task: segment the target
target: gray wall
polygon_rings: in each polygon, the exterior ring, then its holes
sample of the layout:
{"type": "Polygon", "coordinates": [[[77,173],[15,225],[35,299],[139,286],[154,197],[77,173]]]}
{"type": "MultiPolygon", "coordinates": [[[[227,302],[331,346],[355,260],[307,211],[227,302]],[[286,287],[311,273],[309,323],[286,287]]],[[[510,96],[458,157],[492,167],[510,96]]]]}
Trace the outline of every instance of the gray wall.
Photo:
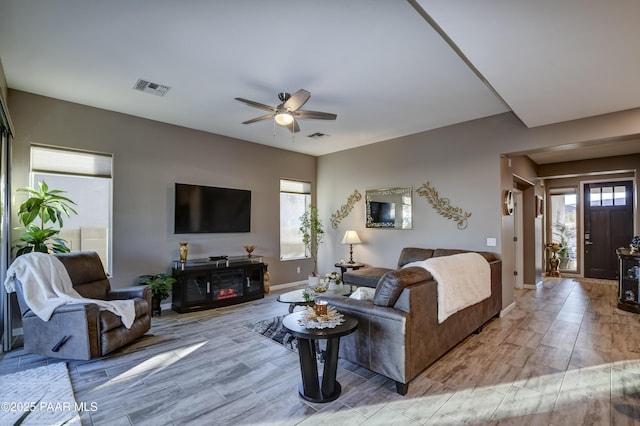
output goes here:
{"type": "MultiPolygon", "coordinates": [[[[513,241],[513,219],[501,213],[501,192],[513,188],[514,170],[507,166],[507,155],[516,155],[530,150],[581,142],[640,134],[640,108],[581,120],[528,129],[511,113],[501,114],[320,157],[318,163],[318,203],[322,216],[328,221],[330,215],[346,202],[348,196],[356,189],[362,193],[369,188],[409,185],[414,187],[414,222],[412,231],[377,229],[366,229],[364,223],[364,201],[359,202],[348,217],[334,230],[329,225],[327,238],[320,251],[320,271],[333,270],[333,263],[348,256],[348,248],[340,244],[344,231],[350,229],[357,230],[364,244],[354,247],[356,261],[378,266],[393,267],[402,248],[407,246],[457,248],[503,252],[503,308],[513,303],[513,281],[514,259],[509,241],[513,241]],[[424,198],[417,196],[415,190],[427,181],[454,205],[472,213],[467,229],[458,231],[454,222],[438,215],[424,198]],[[497,247],[486,247],[486,237],[497,237],[497,247]]],[[[542,233],[541,218],[532,224],[535,247],[531,247],[527,280],[534,280],[541,275],[542,253],[542,233]]],[[[537,194],[542,193],[539,181],[534,183],[537,194]]]]}
{"type": "MultiPolygon", "coordinates": [[[[114,157],[113,202],[113,286],[118,287],[130,285],[139,274],[166,272],[172,259],[178,259],[178,241],[187,240],[190,246],[189,256],[193,258],[219,254],[235,255],[244,254],[243,246],[250,243],[257,246],[256,253],[266,257],[273,284],[300,280],[307,276],[295,273],[299,265],[303,272],[310,268],[308,260],[283,262],[279,261],[279,181],[281,177],[308,180],[315,184],[317,158],[248,142],[35,95],[19,91],[9,90],[9,106],[17,133],[13,147],[12,170],[13,190],[28,185],[29,145],[35,143],[112,153],[114,157]],[[250,233],[173,235],[173,186],[176,182],[252,190],[252,229],[250,233]]],[[[14,207],[24,200],[18,199],[14,207]]]]}

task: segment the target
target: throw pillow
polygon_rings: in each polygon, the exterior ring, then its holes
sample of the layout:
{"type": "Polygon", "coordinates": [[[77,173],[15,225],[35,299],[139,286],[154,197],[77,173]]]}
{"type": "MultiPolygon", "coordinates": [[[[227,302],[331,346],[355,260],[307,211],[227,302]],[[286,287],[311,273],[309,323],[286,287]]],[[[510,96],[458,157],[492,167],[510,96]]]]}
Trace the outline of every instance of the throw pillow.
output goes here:
{"type": "Polygon", "coordinates": [[[372,301],[374,297],[375,292],[375,288],[365,287],[358,287],[349,297],[353,299],[360,300],[365,300],[372,301]]]}

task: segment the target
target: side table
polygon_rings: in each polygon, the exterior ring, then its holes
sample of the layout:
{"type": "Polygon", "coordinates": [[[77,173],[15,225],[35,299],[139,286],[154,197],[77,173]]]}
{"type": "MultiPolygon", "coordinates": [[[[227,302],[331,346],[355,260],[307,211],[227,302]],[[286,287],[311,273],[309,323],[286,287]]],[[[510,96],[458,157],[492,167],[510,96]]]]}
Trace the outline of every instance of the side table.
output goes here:
{"type": "Polygon", "coordinates": [[[302,310],[286,316],[283,320],[283,326],[297,339],[302,381],[299,387],[299,393],[301,397],[308,401],[321,403],[333,401],[339,397],[341,392],[341,387],[336,378],[340,337],[353,333],[357,329],[358,323],[357,319],[343,314],[344,322],[334,328],[318,329],[309,329],[299,324],[299,320],[303,314],[302,310]],[[326,339],[327,343],[322,378],[320,379],[318,375],[315,344],[314,340],[326,339]]]}
{"type": "Polygon", "coordinates": [[[347,262],[342,263],[338,262],[333,266],[340,268],[341,272],[341,278],[345,272],[349,269],[357,270],[361,268],[366,266],[365,264],[361,263],[345,263],[347,262]]]}

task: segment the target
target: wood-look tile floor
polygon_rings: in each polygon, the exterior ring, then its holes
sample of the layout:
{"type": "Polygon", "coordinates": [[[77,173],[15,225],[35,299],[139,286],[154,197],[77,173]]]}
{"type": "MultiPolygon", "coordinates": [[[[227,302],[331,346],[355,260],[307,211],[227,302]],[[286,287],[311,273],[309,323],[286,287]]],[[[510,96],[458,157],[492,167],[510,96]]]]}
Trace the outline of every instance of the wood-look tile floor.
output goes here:
{"type": "MultiPolygon", "coordinates": [[[[307,403],[297,395],[300,376],[297,354],[241,326],[245,324],[287,313],[288,305],[276,302],[277,291],[256,302],[214,310],[182,315],[165,310],[161,318],[154,318],[151,332],[135,343],[106,357],[87,362],[67,361],[77,402],[97,405],[97,411],[81,413],[84,425],[325,425],[456,425],[460,424],[567,425],[615,425],[640,424],[640,316],[616,309],[616,286],[599,283],[580,283],[571,279],[546,280],[537,290],[516,290],[516,309],[488,324],[480,334],[471,336],[430,367],[410,384],[408,394],[404,397],[394,393],[394,382],[341,359],[338,374],[343,391],[339,399],[327,404],[307,403]]],[[[0,361],[0,374],[60,361],[27,354],[18,349],[5,354],[0,361]]]]}

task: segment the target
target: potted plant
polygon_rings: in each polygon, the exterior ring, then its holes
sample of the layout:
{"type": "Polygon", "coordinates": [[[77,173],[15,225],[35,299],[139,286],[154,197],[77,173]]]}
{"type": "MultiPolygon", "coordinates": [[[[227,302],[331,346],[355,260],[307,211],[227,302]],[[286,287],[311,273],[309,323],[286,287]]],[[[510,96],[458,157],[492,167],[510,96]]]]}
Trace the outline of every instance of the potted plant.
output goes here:
{"type": "Polygon", "coordinates": [[[317,271],[317,257],[319,244],[321,243],[325,233],[322,223],[318,216],[318,210],[316,206],[311,205],[300,218],[300,225],[299,230],[302,235],[303,242],[312,259],[313,265],[313,270],[310,276],[310,285],[315,281],[316,285],[318,280],[317,271]]]}
{"type": "Polygon", "coordinates": [[[149,285],[152,290],[152,316],[157,313],[161,317],[161,302],[170,296],[171,285],[177,281],[177,280],[170,275],[165,273],[159,273],[161,274],[149,275],[141,275],[136,280],[136,285],[149,285]]]}
{"type": "Polygon", "coordinates": [[[70,251],[65,240],[57,237],[63,225],[63,215],[70,217],[71,213],[78,214],[71,205],[76,205],[73,201],[61,195],[65,191],[57,190],[50,190],[45,181],[39,181],[37,189],[30,187],[17,189],[17,192],[23,192],[28,194],[29,198],[19,206],[18,217],[22,226],[15,229],[23,231],[18,240],[23,243],[17,247],[16,257],[29,252],[57,253],[66,253],[70,251]],[[60,224],[58,229],[46,227],[49,222],[60,224]]]}

